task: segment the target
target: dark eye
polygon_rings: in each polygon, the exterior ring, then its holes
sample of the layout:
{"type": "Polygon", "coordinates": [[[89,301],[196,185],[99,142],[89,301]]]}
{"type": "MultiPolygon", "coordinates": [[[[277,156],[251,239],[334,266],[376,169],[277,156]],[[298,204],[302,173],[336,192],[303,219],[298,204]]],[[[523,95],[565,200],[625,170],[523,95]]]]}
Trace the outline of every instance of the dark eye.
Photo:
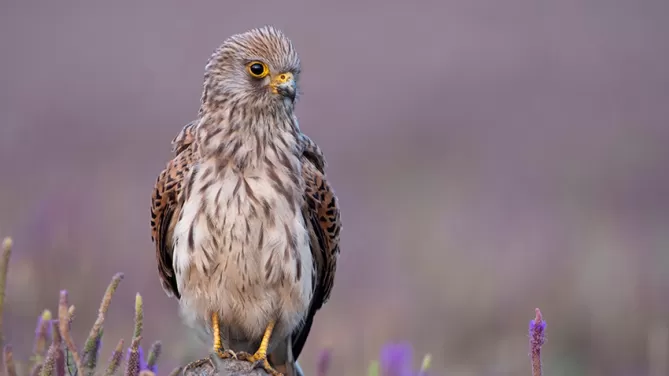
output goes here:
{"type": "Polygon", "coordinates": [[[257,63],[252,65],[251,65],[250,69],[253,74],[256,75],[260,75],[264,72],[264,68],[261,64],[257,63]]]}
{"type": "Polygon", "coordinates": [[[247,69],[249,73],[249,74],[255,78],[262,78],[266,76],[269,72],[267,67],[264,63],[257,61],[255,61],[248,64],[247,65],[247,69]]]}

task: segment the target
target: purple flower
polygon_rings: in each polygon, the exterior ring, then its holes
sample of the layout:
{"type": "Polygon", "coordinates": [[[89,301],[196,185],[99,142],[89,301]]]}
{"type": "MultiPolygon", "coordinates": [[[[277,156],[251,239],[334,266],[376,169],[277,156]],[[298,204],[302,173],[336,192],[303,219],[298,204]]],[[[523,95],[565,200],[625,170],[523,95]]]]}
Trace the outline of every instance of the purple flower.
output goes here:
{"type": "Polygon", "coordinates": [[[51,319],[51,315],[50,311],[46,310],[38,317],[35,334],[34,349],[33,351],[35,354],[44,355],[48,346],[47,340],[51,335],[51,327],[50,323],[51,319]]]}
{"type": "Polygon", "coordinates": [[[317,366],[317,375],[320,376],[326,376],[329,370],[331,362],[331,350],[329,349],[325,349],[323,350],[322,350],[319,356],[317,366]]]}
{"type": "Polygon", "coordinates": [[[405,342],[400,343],[393,343],[385,345],[381,351],[380,360],[381,376],[413,376],[414,374],[412,370],[412,359],[413,355],[411,345],[405,342]]]}
{"type": "Polygon", "coordinates": [[[545,336],[546,322],[542,318],[541,311],[537,308],[535,311],[536,319],[531,320],[529,324],[529,334],[531,338],[531,344],[532,350],[538,349],[543,345],[545,340],[545,336]]]}
{"type": "Polygon", "coordinates": [[[531,320],[529,324],[530,348],[530,352],[532,367],[532,376],[542,376],[541,346],[545,343],[545,336],[546,322],[543,320],[541,312],[538,307],[535,310],[535,319],[531,320]]]}
{"type": "Polygon", "coordinates": [[[148,367],[144,357],[142,345],[141,347],[141,344],[138,348],[139,359],[139,363],[140,371],[142,370],[146,370],[148,367]]]}
{"type": "Polygon", "coordinates": [[[133,340],[133,344],[127,349],[126,368],[126,374],[134,375],[137,376],[142,369],[143,358],[142,355],[142,348],[140,347],[133,340]],[[133,350],[133,346],[137,346],[137,350],[133,350]]]}

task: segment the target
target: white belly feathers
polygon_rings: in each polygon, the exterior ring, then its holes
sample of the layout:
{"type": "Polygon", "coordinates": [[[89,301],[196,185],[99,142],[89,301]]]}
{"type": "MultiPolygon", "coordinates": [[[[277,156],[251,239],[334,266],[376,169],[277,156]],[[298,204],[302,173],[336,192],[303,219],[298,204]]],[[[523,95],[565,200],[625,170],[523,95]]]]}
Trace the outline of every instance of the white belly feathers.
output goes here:
{"type": "Polygon", "coordinates": [[[309,244],[309,238],[300,207],[302,202],[300,190],[285,172],[273,171],[263,165],[239,173],[225,167],[217,175],[215,161],[207,161],[199,166],[174,231],[174,267],[181,298],[182,313],[187,322],[208,320],[212,312],[219,312],[223,326],[247,336],[261,336],[269,320],[277,319],[277,329],[292,330],[304,317],[311,299],[313,262],[309,244]],[[277,177],[281,183],[277,189],[277,177]]]}

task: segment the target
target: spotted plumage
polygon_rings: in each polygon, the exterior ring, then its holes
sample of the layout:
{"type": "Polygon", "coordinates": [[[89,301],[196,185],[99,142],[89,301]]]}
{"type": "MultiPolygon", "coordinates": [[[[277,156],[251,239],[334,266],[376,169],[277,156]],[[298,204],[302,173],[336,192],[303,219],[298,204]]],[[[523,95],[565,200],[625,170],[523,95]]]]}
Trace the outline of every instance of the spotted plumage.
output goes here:
{"type": "MultiPolygon", "coordinates": [[[[336,198],[325,176],[326,163],[321,149],[301,131],[293,111],[301,64],[291,42],[277,28],[263,27],[230,38],[214,52],[205,69],[205,80],[198,119],[186,125],[172,141],[174,155],[157,179],[152,197],[151,226],[161,284],[167,294],[179,299],[182,316],[189,325],[213,334],[216,349],[223,358],[222,348],[245,355],[260,347],[249,359],[261,362],[266,355],[275,367],[287,364],[289,346],[295,359],[299,356],[310,330],[315,314],[328,299],[333,286],[339,249],[340,216],[336,198]],[[267,336],[266,353],[261,352],[263,338],[267,336]]],[[[276,374],[275,370],[265,361],[266,369],[276,374]]]]}

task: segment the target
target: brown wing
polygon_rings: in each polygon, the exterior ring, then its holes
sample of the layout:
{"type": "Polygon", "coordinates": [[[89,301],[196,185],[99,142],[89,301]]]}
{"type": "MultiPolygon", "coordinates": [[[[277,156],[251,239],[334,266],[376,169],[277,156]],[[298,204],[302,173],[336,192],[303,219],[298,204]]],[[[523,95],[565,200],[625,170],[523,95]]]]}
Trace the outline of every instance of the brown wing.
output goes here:
{"type": "Polygon", "coordinates": [[[185,126],[177,136],[172,140],[173,149],[176,153],[175,157],[171,160],[157,178],[152,195],[151,216],[151,236],[156,248],[156,256],[161,284],[168,296],[175,296],[178,300],[180,297],[173,269],[173,249],[172,236],[175,224],[180,213],[181,205],[179,199],[181,194],[183,181],[193,163],[194,157],[194,151],[192,146],[196,122],[191,122],[185,126]]]}
{"type": "Polygon", "coordinates": [[[312,276],[314,292],[309,311],[303,325],[292,334],[292,357],[297,359],[303,348],[310,331],[314,316],[319,309],[328,301],[334,283],[337,261],[340,251],[339,244],[341,224],[340,213],[336,197],[326,178],[324,170],[326,163],[320,148],[305,136],[304,164],[302,173],[306,184],[304,213],[310,233],[311,240],[310,244],[314,262],[314,275],[312,276]]]}

